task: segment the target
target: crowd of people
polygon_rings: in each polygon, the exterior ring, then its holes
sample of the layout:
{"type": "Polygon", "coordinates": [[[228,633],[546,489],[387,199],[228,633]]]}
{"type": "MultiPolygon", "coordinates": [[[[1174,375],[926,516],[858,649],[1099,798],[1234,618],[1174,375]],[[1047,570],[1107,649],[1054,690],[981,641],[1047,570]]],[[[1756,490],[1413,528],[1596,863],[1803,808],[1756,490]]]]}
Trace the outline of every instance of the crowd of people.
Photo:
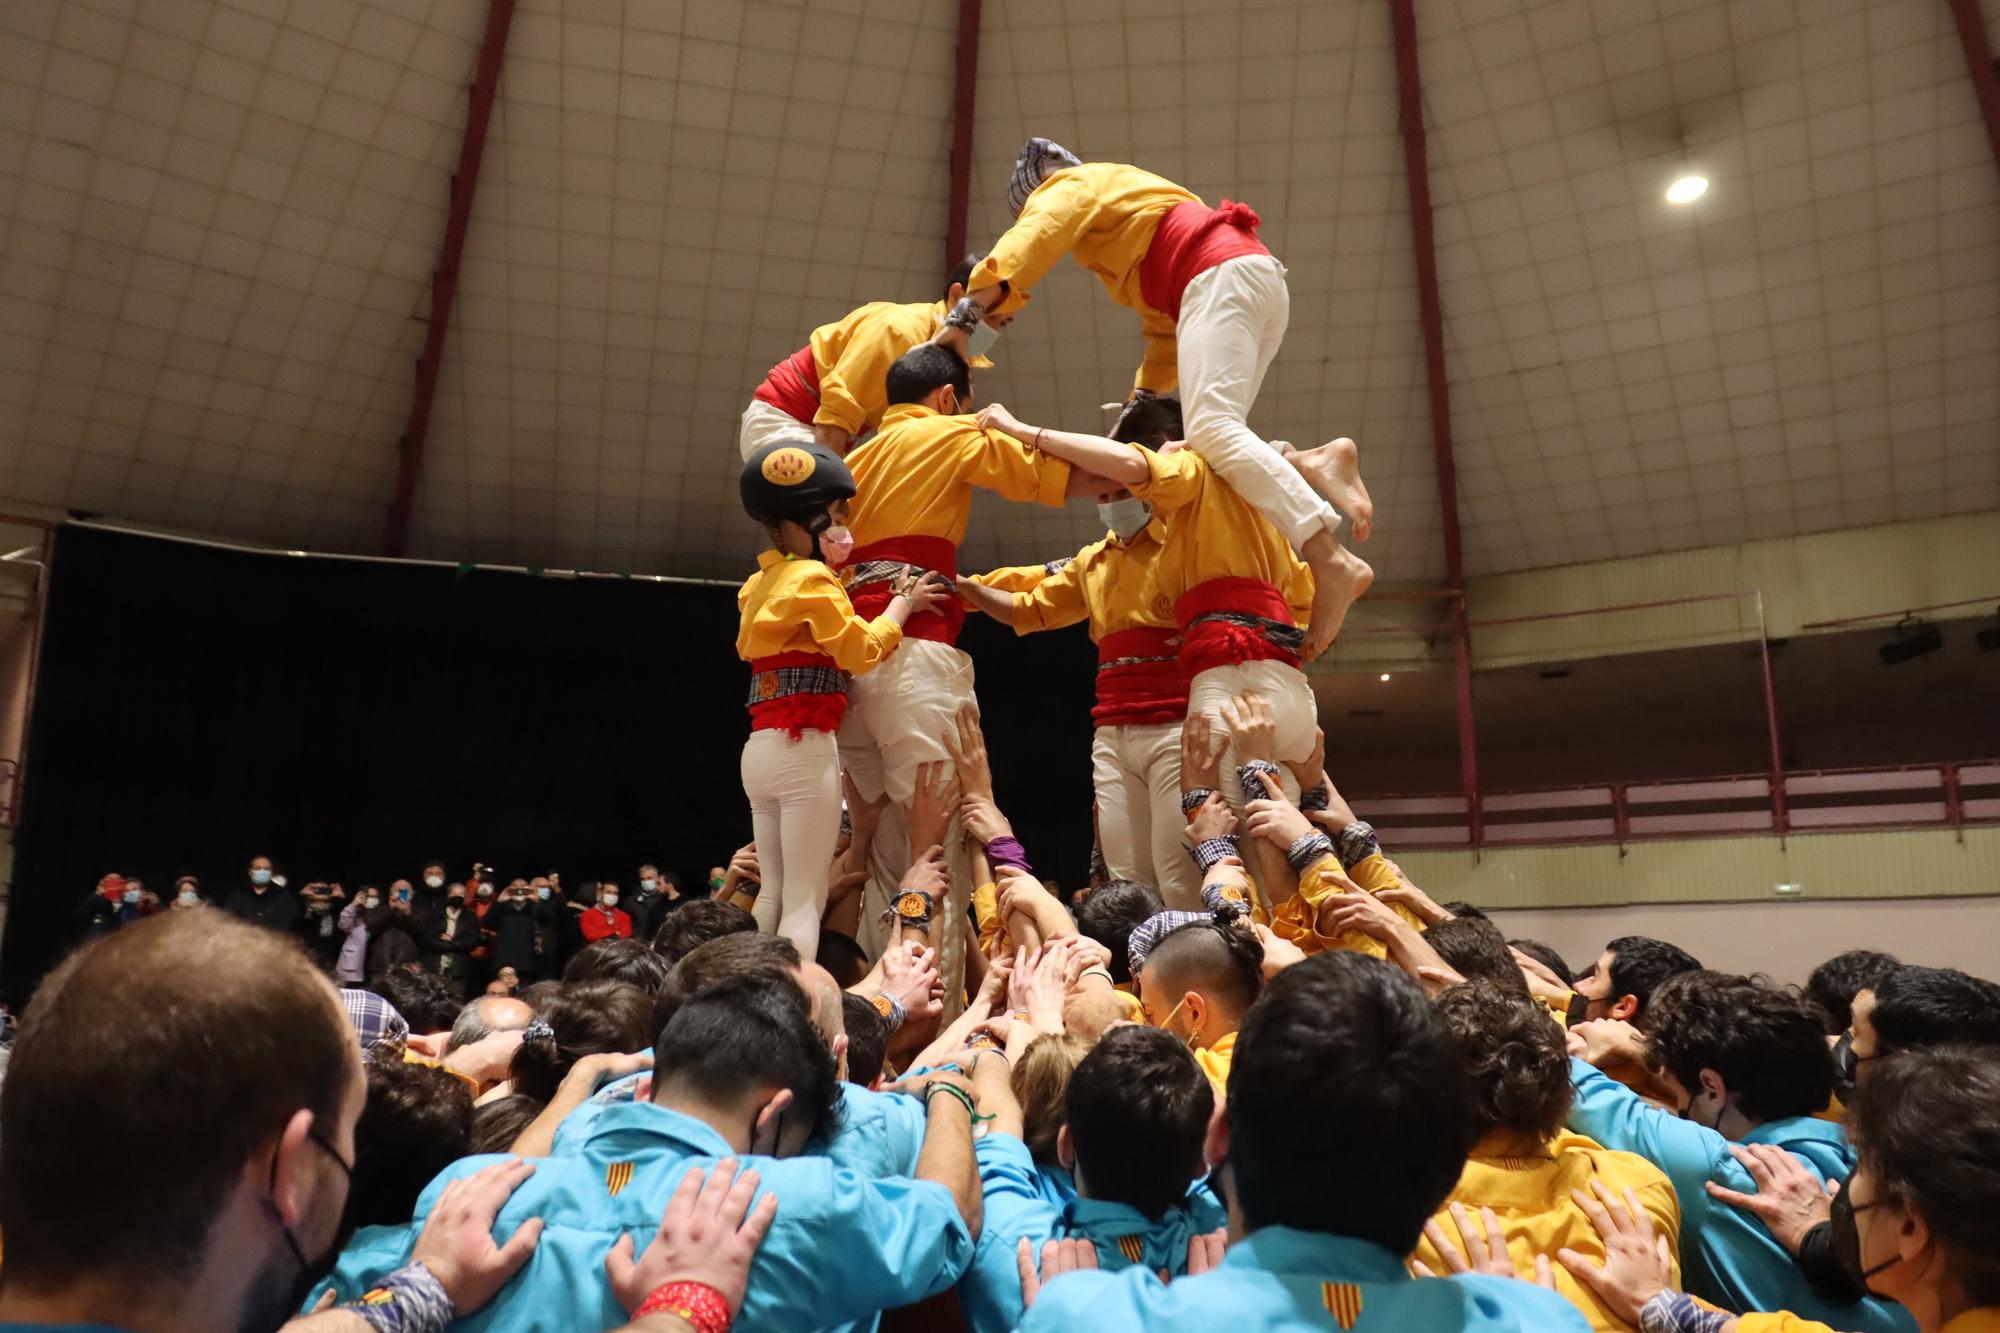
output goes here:
{"type": "Polygon", "coordinates": [[[740,766],[756,837],[696,892],[645,866],[636,890],[425,869],[418,882],[290,889],[263,858],[213,907],[186,881],[166,907],[132,882],[108,877],[81,916],[85,940],[32,998],[0,1089],[0,1330],[101,1326],[135,1333],[808,1329],[1521,1331],[1989,1333],[2000,1329],[2000,984],[1863,950],[1828,960],[1803,989],[1710,969],[1672,941],[1628,934],[1575,963],[1417,885],[1339,792],[1300,664],[1331,640],[1368,573],[1334,533],[1365,537],[1373,515],[1347,439],[1303,451],[1258,438],[1243,421],[1284,331],[1285,284],[1249,209],[1031,139],[1009,185],[1018,223],[931,303],[863,306],[771,372],[743,419],[743,501],[771,542],[739,598],[752,730],[740,766]],[[996,789],[959,624],[974,610],[1031,633],[1084,622],[1099,648],[1094,872],[1071,896],[1042,883],[996,789]],[[1142,316],[1147,358],[1107,437],[1028,425],[997,405],[972,415],[970,373],[1065,251],[1142,316]],[[956,556],[978,487],[1045,503],[1096,495],[1108,535],[1070,558],[961,577],[956,556]]]}

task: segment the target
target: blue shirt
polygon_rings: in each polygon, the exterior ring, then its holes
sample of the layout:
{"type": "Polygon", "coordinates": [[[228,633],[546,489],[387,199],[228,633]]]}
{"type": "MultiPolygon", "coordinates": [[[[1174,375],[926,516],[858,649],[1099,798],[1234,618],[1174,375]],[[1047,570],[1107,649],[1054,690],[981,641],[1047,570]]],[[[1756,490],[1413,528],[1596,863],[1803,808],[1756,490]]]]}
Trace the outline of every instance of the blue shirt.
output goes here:
{"type": "Polygon", "coordinates": [[[1524,1281],[1478,1275],[1441,1279],[1412,1279],[1398,1256],[1368,1240],[1268,1226],[1231,1245],[1217,1270],[1163,1284],[1149,1270],[1135,1265],[1120,1272],[1081,1271],[1049,1281],[1020,1324],[1020,1333],[1079,1330],[1091,1333],[1144,1328],[1149,1333],[1247,1333],[1341,1329],[1377,1333],[1587,1333],[1591,1326],[1573,1306],[1556,1294],[1524,1281]]]}
{"type": "MultiPolygon", "coordinates": [[[[915,1097],[874,1092],[844,1081],[839,1086],[840,1121],[837,1130],[818,1129],[804,1151],[825,1158],[864,1177],[913,1176],[927,1126],[926,1112],[915,1097]]],[[[551,1156],[571,1156],[589,1138],[600,1115],[607,1107],[632,1103],[640,1083],[651,1075],[643,1072],[606,1085],[560,1123],[552,1140],[551,1156]]]]}
{"type": "MultiPolygon", "coordinates": [[[[1610,1148],[1637,1153],[1656,1163],[1672,1180],[1681,1208],[1680,1250],[1684,1290],[1732,1311],[1785,1311],[1855,1333],[1915,1333],[1916,1323],[1902,1306],[1875,1297],[1851,1304],[1833,1304],[1816,1295],[1792,1256],[1751,1213],[1710,1197],[1705,1187],[1709,1181],[1742,1193],[1757,1193],[1755,1181],[1729,1151],[1730,1141],[1716,1131],[1661,1110],[1583,1060],[1571,1058],[1575,1095],[1567,1126],[1610,1148]]],[[[1821,1181],[1848,1179],[1856,1158],[1840,1125],[1807,1116],[1767,1121],[1743,1136],[1742,1142],[1776,1145],[1800,1159],[1821,1181]]]]}
{"type": "MultiPolygon", "coordinates": [[[[546,1227],[529,1262],[484,1310],[453,1323],[454,1333],[572,1333],[579,1329],[622,1327],[627,1318],[605,1279],[604,1258],[620,1235],[631,1235],[641,1251],[656,1231],[668,1199],[686,1170],[707,1170],[728,1155],[761,1173],[760,1195],[776,1193],[778,1213],[750,1268],[748,1296],[733,1326],[742,1333],[820,1329],[872,1321],[878,1312],[916,1302],[950,1288],[971,1260],[972,1239],[947,1188],[906,1178],[869,1179],[819,1157],[775,1158],[735,1154],[718,1133],[700,1121],[646,1101],[602,1108],[588,1137],[570,1155],[545,1159],[502,1209],[494,1228],[499,1243],[530,1217],[543,1217],[546,1227]]],[[[425,1189],[411,1224],[359,1232],[336,1264],[332,1280],[339,1302],[350,1301],[406,1262],[423,1221],[447,1185],[505,1157],[481,1155],[454,1163],[425,1189]]]]}
{"type": "Polygon", "coordinates": [[[1045,1179],[1022,1141],[1010,1135],[990,1134],[976,1145],[984,1202],[984,1223],[972,1263],[959,1285],[960,1307],[973,1333],[1006,1333],[1018,1324],[1023,1308],[1017,1253],[1020,1239],[1027,1238],[1038,1261],[1044,1242],[1061,1237],[1089,1238],[1097,1251],[1100,1269],[1115,1271],[1137,1264],[1153,1272],[1185,1273],[1189,1238],[1227,1226],[1226,1213],[1204,1183],[1193,1187],[1183,1204],[1170,1208],[1157,1222],[1129,1205],[1072,1196],[1066,1204],[1053,1204],[1044,1197],[1045,1179]]]}

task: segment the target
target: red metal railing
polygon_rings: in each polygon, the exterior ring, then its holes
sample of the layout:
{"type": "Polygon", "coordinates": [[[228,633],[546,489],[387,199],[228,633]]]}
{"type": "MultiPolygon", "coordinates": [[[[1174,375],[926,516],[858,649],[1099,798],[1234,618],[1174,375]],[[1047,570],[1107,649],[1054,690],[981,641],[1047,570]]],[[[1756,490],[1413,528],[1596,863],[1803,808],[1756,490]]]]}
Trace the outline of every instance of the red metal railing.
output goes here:
{"type": "Polygon", "coordinates": [[[1786,772],[1781,787],[1767,774],[1583,785],[1481,794],[1478,831],[1462,794],[1387,796],[1355,801],[1356,812],[1376,825],[1388,844],[1415,847],[1563,845],[1813,831],[1924,828],[1962,829],[1967,825],[2000,824],[2000,760],[1786,772]]]}

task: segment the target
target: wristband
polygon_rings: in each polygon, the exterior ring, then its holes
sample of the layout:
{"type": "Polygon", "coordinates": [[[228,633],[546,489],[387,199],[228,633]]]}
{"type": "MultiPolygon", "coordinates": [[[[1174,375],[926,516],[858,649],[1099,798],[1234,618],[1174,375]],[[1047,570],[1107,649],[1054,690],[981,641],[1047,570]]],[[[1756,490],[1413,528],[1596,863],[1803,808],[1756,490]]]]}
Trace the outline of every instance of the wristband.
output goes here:
{"type": "Polygon", "coordinates": [[[960,299],[945,317],[944,322],[948,327],[956,328],[969,333],[981,323],[986,313],[985,307],[975,298],[966,295],[960,299]]]}
{"type": "Polygon", "coordinates": [[[906,1008],[893,997],[879,993],[870,999],[871,1005],[883,1019],[892,1033],[900,1029],[906,1019],[906,1008]]]}
{"type": "Polygon", "coordinates": [[[1259,779],[1260,775],[1267,774],[1282,781],[1277,764],[1264,760],[1252,759],[1241,765],[1238,776],[1245,802],[1270,798],[1267,790],[1259,779]]]}
{"type": "Polygon", "coordinates": [[[1181,805],[1184,815],[1190,816],[1203,805],[1210,796],[1214,795],[1213,789],[1204,787],[1195,787],[1183,791],[1181,798],[1181,805]]]}
{"type": "Polygon", "coordinates": [[[1329,809],[1331,796],[1328,784],[1323,782],[1311,789],[1302,792],[1299,807],[1303,812],[1321,812],[1329,809]]]}
{"type": "Polygon", "coordinates": [[[1102,977],[1107,983],[1115,988],[1116,982],[1108,968],[1100,964],[1089,967],[1079,974],[1079,980],[1085,977],[1098,976],[1102,977]]]}
{"type": "Polygon", "coordinates": [[[1686,1294],[1669,1290],[1662,1290],[1650,1299],[1641,1310],[1640,1325],[1641,1333],[1717,1333],[1734,1319],[1734,1315],[1724,1312],[1705,1310],[1686,1294]]]}
{"type": "Polygon", "coordinates": [[[896,894],[882,916],[885,925],[893,919],[902,925],[915,928],[924,928],[929,926],[934,918],[936,909],[935,901],[931,894],[920,890],[906,889],[896,894]]]}
{"type": "Polygon", "coordinates": [[[1204,904],[1211,912],[1218,913],[1227,911],[1232,915],[1242,915],[1248,912],[1249,905],[1244,891],[1239,885],[1219,883],[1205,883],[1200,890],[1204,904]]]}
{"type": "Polygon", "coordinates": [[[670,1281],[655,1289],[633,1314],[634,1321],[653,1314],[670,1314],[687,1322],[699,1333],[726,1333],[732,1322],[733,1314],[725,1297],[716,1288],[694,1281],[670,1281]]]}
{"type": "Polygon", "coordinates": [[[1381,850],[1379,839],[1373,826],[1366,822],[1358,820],[1340,830],[1338,838],[1338,851],[1344,869],[1350,870],[1368,857],[1380,854],[1381,850]]]}
{"type": "Polygon", "coordinates": [[[442,1333],[456,1315],[453,1304],[442,1284],[421,1261],[416,1261],[390,1274],[356,1301],[343,1308],[380,1333],[442,1333]]]}
{"type": "Polygon", "coordinates": [[[927,1110],[934,1095],[940,1092],[946,1093],[965,1106],[969,1117],[976,1121],[977,1116],[976,1106],[971,1095],[951,1083],[933,1082],[926,1085],[923,1096],[924,1104],[927,1110]]]}
{"type": "Polygon", "coordinates": [[[1286,855],[1287,862],[1295,874],[1303,874],[1306,869],[1318,861],[1335,855],[1334,843],[1323,833],[1315,831],[1299,837],[1287,848],[1286,855]]]}
{"type": "Polygon", "coordinates": [[[1203,874],[1224,858],[1240,855],[1238,843],[1234,836],[1225,836],[1201,841],[1189,847],[1189,853],[1199,871],[1203,874]]]}
{"type": "Polygon", "coordinates": [[[1025,849],[1017,839],[1009,834],[993,839],[986,849],[989,862],[996,868],[1003,866],[1014,867],[1032,874],[1032,869],[1025,854],[1025,849]]]}

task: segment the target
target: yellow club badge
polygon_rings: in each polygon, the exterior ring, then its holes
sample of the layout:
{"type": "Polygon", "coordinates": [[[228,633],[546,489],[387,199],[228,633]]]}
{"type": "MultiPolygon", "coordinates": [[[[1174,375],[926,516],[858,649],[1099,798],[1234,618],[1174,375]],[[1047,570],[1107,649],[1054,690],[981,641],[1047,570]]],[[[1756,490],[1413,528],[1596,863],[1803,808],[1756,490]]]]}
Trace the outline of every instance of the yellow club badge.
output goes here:
{"type": "Polygon", "coordinates": [[[817,468],[817,461],[811,453],[802,448],[787,446],[776,449],[767,455],[760,469],[766,481],[779,486],[795,486],[809,479],[817,468]]]}

